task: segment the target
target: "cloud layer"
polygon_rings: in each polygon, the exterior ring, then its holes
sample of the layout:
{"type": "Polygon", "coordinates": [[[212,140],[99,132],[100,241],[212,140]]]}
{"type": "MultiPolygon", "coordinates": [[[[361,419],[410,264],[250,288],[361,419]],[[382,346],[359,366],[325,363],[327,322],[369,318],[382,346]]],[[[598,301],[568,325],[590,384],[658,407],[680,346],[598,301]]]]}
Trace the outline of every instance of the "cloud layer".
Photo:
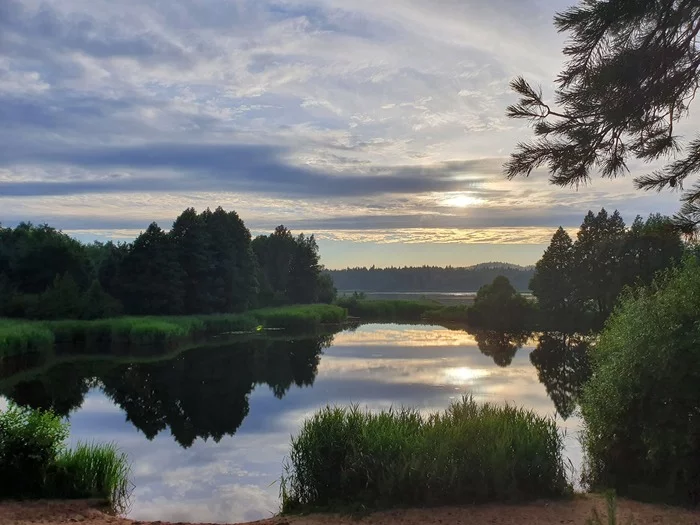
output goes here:
{"type": "MultiPolygon", "coordinates": [[[[529,0],[436,0],[398,0],[394,2],[321,0],[149,1],[66,0],[6,0],[0,4],[0,200],[0,220],[7,225],[21,220],[50,221],[65,229],[99,232],[138,230],[154,219],[169,222],[184,206],[228,206],[236,209],[252,229],[268,229],[281,221],[321,232],[373,230],[373,243],[391,239],[392,229],[501,228],[575,226],[589,207],[620,207],[628,216],[657,210],[672,212],[677,207],[675,194],[656,198],[634,192],[630,181],[610,181],[578,192],[549,188],[544,177],[504,182],[500,167],[516,142],[526,137],[528,131],[505,118],[503,109],[512,99],[507,82],[518,73],[543,83],[546,91],[560,66],[562,37],[554,32],[550,17],[569,2],[529,0]]],[[[439,244],[450,235],[436,235],[439,244]]]]}

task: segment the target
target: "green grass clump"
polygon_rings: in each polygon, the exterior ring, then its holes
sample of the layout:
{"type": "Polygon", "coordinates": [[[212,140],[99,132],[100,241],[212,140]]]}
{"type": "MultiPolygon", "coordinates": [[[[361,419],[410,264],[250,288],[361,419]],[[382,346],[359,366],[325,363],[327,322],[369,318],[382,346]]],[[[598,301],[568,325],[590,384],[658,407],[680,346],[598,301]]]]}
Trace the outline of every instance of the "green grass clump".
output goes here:
{"type": "Polygon", "coordinates": [[[435,301],[423,300],[372,300],[359,298],[355,296],[351,296],[338,299],[337,304],[347,310],[349,315],[358,317],[364,320],[407,321],[416,321],[420,320],[429,312],[442,309],[443,305],[435,301]]]}
{"type": "Polygon", "coordinates": [[[445,412],[424,417],[412,409],[391,410],[374,413],[360,410],[357,406],[349,408],[326,407],[304,422],[300,434],[292,440],[290,458],[281,485],[283,513],[313,510],[371,509],[410,505],[464,504],[493,501],[515,501],[571,494],[562,457],[563,440],[553,419],[537,415],[530,411],[506,405],[479,404],[469,396],[451,405],[445,412]]]}
{"type": "Polygon", "coordinates": [[[450,305],[434,310],[430,310],[425,313],[425,319],[431,322],[445,323],[464,324],[468,324],[468,313],[470,306],[466,305],[450,305]]]}
{"type": "Polygon", "coordinates": [[[40,322],[26,321],[20,321],[0,319],[0,356],[5,355],[15,355],[31,351],[39,351],[50,349],[54,342],[54,337],[51,331],[40,322]]]}
{"type": "Polygon", "coordinates": [[[64,444],[69,432],[68,423],[50,411],[35,410],[11,405],[4,411],[0,412],[0,499],[11,498],[83,498],[87,497],[105,499],[118,511],[123,510],[129,495],[129,466],[126,456],[122,454],[112,445],[80,445],[69,451],[64,444]]]}
{"type": "Polygon", "coordinates": [[[344,322],[347,318],[347,313],[345,309],[339,306],[323,304],[317,304],[315,305],[303,305],[260,309],[251,311],[251,315],[262,325],[268,328],[282,328],[287,330],[300,331],[314,330],[325,324],[338,324],[344,322]]]}
{"type": "Polygon", "coordinates": [[[130,467],[126,454],[122,453],[112,444],[90,444],[80,443],[74,449],[62,451],[57,457],[47,481],[46,491],[51,497],[64,498],[103,498],[108,500],[117,511],[121,511],[130,493],[130,485],[129,481],[130,467]]]}

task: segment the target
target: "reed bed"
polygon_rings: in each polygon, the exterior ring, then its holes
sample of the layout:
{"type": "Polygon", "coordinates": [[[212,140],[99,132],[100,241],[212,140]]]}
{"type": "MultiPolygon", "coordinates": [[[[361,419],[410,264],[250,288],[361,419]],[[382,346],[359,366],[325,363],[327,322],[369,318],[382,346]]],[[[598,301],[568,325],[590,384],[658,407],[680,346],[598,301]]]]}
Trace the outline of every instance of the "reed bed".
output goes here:
{"type": "Polygon", "coordinates": [[[289,457],[281,483],[282,508],[284,512],[389,508],[399,506],[466,504],[494,501],[517,501],[567,496],[571,492],[562,455],[563,439],[553,419],[540,416],[531,411],[507,405],[481,404],[466,396],[443,412],[424,417],[414,409],[389,410],[375,413],[361,410],[357,407],[325,407],[305,422],[298,436],[293,438],[289,457]]]}
{"type": "Polygon", "coordinates": [[[261,326],[265,328],[279,328],[297,332],[316,330],[325,324],[340,324],[348,318],[345,308],[333,305],[320,304],[316,305],[302,305],[260,309],[238,314],[222,314],[187,316],[147,316],[139,317],[129,316],[88,321],[84,320],[30,321],[14,319],[0,319],[0,357],[49,348],[55,343],[79,346],[120,345],[169,345],[204,336],[229,332],[250,332],[261,326]]]}

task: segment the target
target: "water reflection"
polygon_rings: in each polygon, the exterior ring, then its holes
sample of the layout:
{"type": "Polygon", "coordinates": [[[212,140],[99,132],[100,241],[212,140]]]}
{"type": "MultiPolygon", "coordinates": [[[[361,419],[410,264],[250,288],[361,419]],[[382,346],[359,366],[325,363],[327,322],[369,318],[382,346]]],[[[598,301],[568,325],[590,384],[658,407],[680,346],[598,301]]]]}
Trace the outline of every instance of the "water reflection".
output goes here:
{"type": "Polygon", "coordinates": [[[496,365],[502,367],[506,367],[510,366],[517,352],[531,337],[531,333],[521,332],[507,332],[489,331],[475,331],[474,336],[479,349],[483,354],[491,357],[496,365]]]}
{"type": "Polygon", "coordinates": [[[576,437],[579,421],[572,413],[588,368],[584,343],[576,339],[547,333],[534,340],[523,334],[450,330],[436,326],[364,325],[354,331],[289,340],[260,338],[199,348],[169,355],[148,355],[147,348],[140,356],[72,355],[67,350],[40,356],[0,360],[0,395],[24,405],[54,409],[71,418],[71,441],[114,441],[133,460],[135,489],[131,517],[140,520],[211,522],[239,522],[267,517],[278,510],[277,485],[291,435],[297,433],[303,420],[325,404],[357,404],[374,410],[395,406],[413,406],[426,413],[444,409],[453,399],[468,393],[483,401],[514,403],[545,415],[561,414],[558,424],[567,431],[566,455],[575,464],[580,463],[580,449],[576,437]]]}
{"type": "Polygon", "coordinates": [[[219,440],[226,435],[233,435],[249,412],[248,396],[257,384],[267,384],[278,399],[282,398],[293,384],[300,387],[313,385],[321,353],[332,341],[332,335],[290,340],[273,340],[258,338],[244,342],[190,350],[168,359],[144,363],[100,358],[62,362],[33,377],[0,388],[0,394],[21,405],[53,410],[63,416],[81,407],[89,389],[97,386],[118,406],[125,412],[127,419],[150,440],[167,428],[182,447],[189,447],[197,438],[219,440]]]}
{"type": "Polygon", "coordinates": [[[565,419],[569,418],[573,414],[583,387],[591,373],[588,355],[588,343],[579,337],[555,333],[545,333],[540,336],[536,348],[530,355],[530,360],[537,369],[540,382],[544,384],[550,398],[553,402],[559,415],[565,419]]]}

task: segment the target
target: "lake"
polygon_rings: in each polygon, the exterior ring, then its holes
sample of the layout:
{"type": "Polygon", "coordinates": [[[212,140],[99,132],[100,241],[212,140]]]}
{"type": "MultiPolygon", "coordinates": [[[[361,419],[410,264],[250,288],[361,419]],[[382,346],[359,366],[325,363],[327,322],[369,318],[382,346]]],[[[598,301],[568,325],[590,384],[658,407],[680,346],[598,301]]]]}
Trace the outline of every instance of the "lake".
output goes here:
{"type": "Polygon", "coordinates": [[[289,338],[280,335],[213,344],[167,356],[149,355],[100,357],[75,355],[60,349],[51,358],[39,356],[4,362],[0,368],[0,395],[33,407],[51,407],[71,418],[71,441],[114,441],[131,458],[134,488],[129,517],[142,520],[233,522],[266,518],[278,512],[278,484],[291,435],[296,433],[304,419],[325,404],[355,404],[372,409],[411,405],[426,413],[444,409],[453,400],[470,393],[478,400],[514,403],[554,417],[566,435],[566,455],[575,469],[581,466],[581,452],[577,437],[581,422],[576,413],[576,398],[588,370],[584,343],[552,333],[533,337],[483,332],[474,334],[435,326],[382,324],[369,324],[330,335],[289,338]]]}

